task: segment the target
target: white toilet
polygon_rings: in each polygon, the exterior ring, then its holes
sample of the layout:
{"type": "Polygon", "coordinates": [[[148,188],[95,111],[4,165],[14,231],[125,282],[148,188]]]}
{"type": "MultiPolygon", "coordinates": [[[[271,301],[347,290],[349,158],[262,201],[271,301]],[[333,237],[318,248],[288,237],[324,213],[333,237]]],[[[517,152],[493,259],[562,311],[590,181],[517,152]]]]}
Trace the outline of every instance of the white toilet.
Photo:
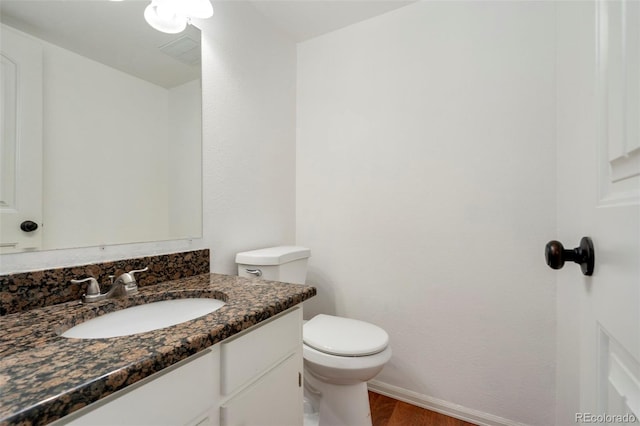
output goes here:
{"type": "MultiPolygon", "coordinates": [[[[380,327],[362,321],[328,315],[320,314],[305,322],[303,329],[303,346],[305,389],[305,426],[317,425],[322,426],[372,426],[366,382],[376,376],[391,357],[388,334],[380,327]]],[[[281,246],[245,252],[236,254],[239,275],[245,277],[260,277],[265,279],[300,284],[304,284],[306,279],[307,261],[310,256],[310,250],[304,247],[290,246],[281,246]]]]}

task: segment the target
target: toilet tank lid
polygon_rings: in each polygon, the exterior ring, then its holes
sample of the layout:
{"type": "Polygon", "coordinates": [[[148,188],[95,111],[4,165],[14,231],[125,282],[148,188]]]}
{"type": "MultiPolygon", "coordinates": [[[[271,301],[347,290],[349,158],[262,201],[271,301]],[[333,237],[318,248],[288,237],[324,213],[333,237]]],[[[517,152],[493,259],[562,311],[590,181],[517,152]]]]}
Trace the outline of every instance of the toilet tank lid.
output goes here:
{"type": "Polygon", "coordinates": [[[273,247],[237,253],[235,260],[237,264],[256,265],[278,265],[301,259],[310,257],[310,249],[299,246],[276,246],[278,247],[273,247]]]}

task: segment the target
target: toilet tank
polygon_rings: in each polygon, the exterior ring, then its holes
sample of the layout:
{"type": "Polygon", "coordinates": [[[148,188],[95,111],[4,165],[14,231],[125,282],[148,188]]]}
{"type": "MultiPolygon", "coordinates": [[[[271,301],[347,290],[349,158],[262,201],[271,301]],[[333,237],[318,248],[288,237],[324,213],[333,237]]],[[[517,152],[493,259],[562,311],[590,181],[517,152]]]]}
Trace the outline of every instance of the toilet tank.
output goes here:
{"type": "Polygon", "coordinates": [[[279,246],[243,252],[236,255],[236,262],[238,266],[238,275],[242,277],[259,277],[263,279],[300,284],[304,284],[306,279],[308,258],[310,257],[310,249],[298,246],[279,246]]]}

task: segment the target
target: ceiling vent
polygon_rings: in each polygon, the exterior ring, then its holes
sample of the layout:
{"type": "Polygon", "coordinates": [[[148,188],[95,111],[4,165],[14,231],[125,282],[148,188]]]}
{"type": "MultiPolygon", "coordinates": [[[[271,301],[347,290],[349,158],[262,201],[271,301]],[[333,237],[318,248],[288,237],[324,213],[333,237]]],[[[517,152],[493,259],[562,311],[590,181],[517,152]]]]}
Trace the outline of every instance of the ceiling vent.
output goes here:
{"type": "Polygon", "coordinates": [[[201,46],[199,37],[196,39],[187,34],[184,34],[179,37],[164,45],[159,47],[160,51],[173,58],[183,63],[195,66],[200,65],[201,59],[201,46]]]}

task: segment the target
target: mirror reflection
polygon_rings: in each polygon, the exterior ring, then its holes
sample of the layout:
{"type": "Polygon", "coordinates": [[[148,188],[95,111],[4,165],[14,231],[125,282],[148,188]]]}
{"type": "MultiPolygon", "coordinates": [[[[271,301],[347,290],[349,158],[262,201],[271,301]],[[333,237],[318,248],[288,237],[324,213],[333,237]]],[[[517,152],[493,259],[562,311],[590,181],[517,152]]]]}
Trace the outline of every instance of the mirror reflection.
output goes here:
{"type": "Polygon", "coordinates": [[[0,199],[0,253],[6,253],[201,237],[201,96],[200,33],[193,25],[180,34],[165,34],[151,28],[143,19],[146,1],[6,1],[0,1],[2,66],[1,80],[0,199]],[[25,227],[26,221],[38,224],[25,227]]]}

